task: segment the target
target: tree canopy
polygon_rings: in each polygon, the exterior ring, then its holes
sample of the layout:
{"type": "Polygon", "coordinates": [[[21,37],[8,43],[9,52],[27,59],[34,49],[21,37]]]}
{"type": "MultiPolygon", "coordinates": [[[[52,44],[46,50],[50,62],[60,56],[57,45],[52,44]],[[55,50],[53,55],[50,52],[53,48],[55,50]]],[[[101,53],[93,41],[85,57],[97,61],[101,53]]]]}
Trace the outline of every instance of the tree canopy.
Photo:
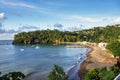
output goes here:
{"type": "Polygon", "coordinates": [[[107,49],[109,49],[112,53],[114,56],[120,56],[120,42],[112,42],[107,45],[107,49]]]}
{"type": "Polygon", "coordinates": [[[22,32],[15,35],[14,38],[13,44],[37,44],[35,43],[40,44],[46,44],[50,43],[50,44],[55,42],[56,40],[62,42],[71,42],[82,41],[97,42],[97,43],[100,42],[111,42],[116,41],[120,39],[120,25],[110,25],[112,26],[100,27],[95,27],[91,29],[87,29],[83,30],[70,32],[71,31],[61,31],[54,29],[56,30],[48,30],[50,29],[44,30],[40,30],[28,32],[22,32]]]}

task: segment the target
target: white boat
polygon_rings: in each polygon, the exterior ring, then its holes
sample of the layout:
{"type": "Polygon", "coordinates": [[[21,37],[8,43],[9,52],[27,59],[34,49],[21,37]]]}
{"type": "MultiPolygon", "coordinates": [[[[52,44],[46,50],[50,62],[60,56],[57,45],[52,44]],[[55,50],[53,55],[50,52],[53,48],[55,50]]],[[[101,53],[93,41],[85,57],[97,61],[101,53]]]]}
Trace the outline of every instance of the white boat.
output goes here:
{"type": "Polygon", "coordinates": [[[36,46],[35,49],[39,49],[39,46],[36,46]]]}
{"type": "Polygon", "coordinates": [[[20,51],[24,51],[24,49],[20,49],[20,51]]]}

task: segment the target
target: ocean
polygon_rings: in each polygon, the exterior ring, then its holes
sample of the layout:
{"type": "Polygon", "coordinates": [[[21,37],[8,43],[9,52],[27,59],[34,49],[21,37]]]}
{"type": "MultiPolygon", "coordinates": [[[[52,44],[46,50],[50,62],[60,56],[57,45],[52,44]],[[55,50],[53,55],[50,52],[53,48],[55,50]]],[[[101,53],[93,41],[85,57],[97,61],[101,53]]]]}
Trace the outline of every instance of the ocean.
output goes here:
{"type": "Polygon", "coordinates": [[[4,74],[9,72],[18,71],[22,72],[27,75],[28,75],[26,79],[24,80],[47,80],[47,77],[49,73],[52,69],[53,65],[56,64],[64,68],[64,70],[69,76],[73,76],[73,74],[72,72],[75,72],[78,70],[81,63],[86,57],[86,53],[87,53],[91,50],[88,48],[67,48],[66,45],[33,45],[12,45],[12,40],[0,40],[0,73],[1,71],[3,75],[4,74]],[[69,71],[73,71],[71,72],[69,71]]]}

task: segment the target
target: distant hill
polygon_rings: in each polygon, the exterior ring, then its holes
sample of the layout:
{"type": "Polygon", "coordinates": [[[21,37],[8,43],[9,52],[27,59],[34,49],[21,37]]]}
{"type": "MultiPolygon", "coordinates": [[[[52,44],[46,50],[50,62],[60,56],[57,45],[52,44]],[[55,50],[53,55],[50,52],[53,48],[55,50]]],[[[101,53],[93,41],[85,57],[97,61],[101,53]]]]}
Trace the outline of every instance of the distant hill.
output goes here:
{"type": "Polygon", "coordinates": [[[118,41],[116,40],[120,39],[120,25],[110,25],[112,26],[100,27],[95,27],[91,29],[89,29],[77,31],[72,32],[66,31],[62,32],[64,31],[52,30],[39,30],[35,31],[27,32],[18,33],[18,34],[14,36],[14,39],[13,44],[50,44],[56,42],[70,42],[83,41],[98,42],[109,42],[118,41]]]}
{"type": "Polygon", "coordinates": [[[112,26],[100,27],[95,27],[91,29],[84,30],[80,31],[77,31],[78,35],[82,35],[85,36],[86,40],[92,42],[112,42],[118,40],[119,37],[120,39],[120,25],[110,25],[112,26]]]}

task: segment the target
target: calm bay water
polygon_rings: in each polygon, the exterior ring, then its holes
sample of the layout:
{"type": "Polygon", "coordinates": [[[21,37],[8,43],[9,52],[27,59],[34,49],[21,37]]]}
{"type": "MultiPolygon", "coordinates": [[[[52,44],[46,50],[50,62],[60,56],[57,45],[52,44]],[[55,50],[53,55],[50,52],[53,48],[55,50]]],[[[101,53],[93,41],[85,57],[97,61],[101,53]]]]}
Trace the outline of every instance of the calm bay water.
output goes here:
{"type": "MultiPolygon", "coordinates": [[[[11,45],[12,41],[0,41],[0,70],[3,74],[6,73],[13,71],[20,71],[24,73],[25,74],[33,73],[38,72],[42,74],[43,73],[48,73],[52,68],[54,63],[55,64],[62,66],[66,71],[70,66],[71,66],[75,64],[76,64],[76,63],[80,57],[85,56],[85,54],[91,49],[85,48],[66,48],[66,45],[55,46],[51,45],[29,45],[25,46],[19,45],[11,45]]],[[[40,78],[40,75],[39,76],[40,78]]]]}

